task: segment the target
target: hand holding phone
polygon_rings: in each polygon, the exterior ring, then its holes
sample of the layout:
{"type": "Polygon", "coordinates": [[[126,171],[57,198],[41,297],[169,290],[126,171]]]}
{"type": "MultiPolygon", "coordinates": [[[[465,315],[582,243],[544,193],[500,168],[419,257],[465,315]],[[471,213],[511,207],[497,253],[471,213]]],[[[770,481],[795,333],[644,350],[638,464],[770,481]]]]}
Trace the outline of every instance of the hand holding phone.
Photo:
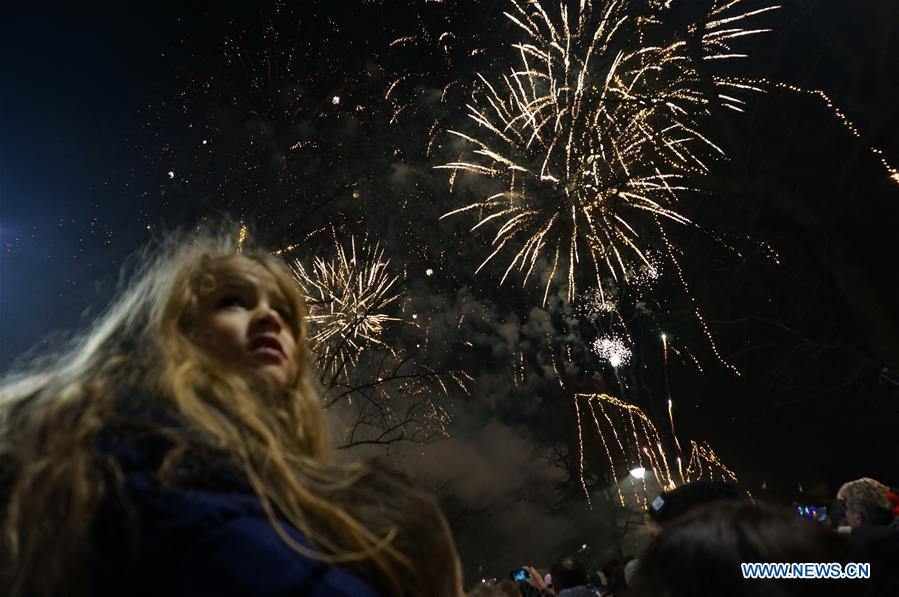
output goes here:
{"type": "Polygon", "coordinates": [[[530,577],[529,572],[524,568],[518,568],[520,569],[513,570],[510,574],[512,580],[518,582],[522,582],[527,581],[530,577]]]}
{"type": "Polygon", "coordinates": [[[536,569],[531,566],[524,566],[511,572],[510,575],[513,580],[517,582],[525,582],[539,589],[547,589],[546,585],[542,576],[536,569]]]}

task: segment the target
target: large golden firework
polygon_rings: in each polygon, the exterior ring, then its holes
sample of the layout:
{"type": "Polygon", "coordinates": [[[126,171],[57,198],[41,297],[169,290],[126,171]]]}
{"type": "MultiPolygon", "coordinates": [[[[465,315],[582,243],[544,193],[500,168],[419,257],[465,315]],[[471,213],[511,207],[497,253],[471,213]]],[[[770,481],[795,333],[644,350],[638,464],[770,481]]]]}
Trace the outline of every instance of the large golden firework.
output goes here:
{"type": "Polygon", "coordinates": [[[543,303],[554,280],[566,277],[568,299],[575,297],[578,272],[590,271],[588,284],[601,290],[603,275],[624,280],[642,264],[652,268],[647,248],[658,245],[660,230],[665,224],[693,224],[677,207],[679,197],[693,186],[690,181],[709,172],[710,162],[726,154],[702,129],[716,105],[740,110],[738,92],[760,90],[757,86],[710,75],[701,63],[742,57],[730,47],[731,41],[768,30],[744,27],[743,22],[777,7],[740,12],[741,0],[713,3],[700,21],[674,27],[665,21],[666,2],[653,12],[641,14],[634,3],[622,0],[600,3],[584,0],[573,10],[564,2],[550,10],[538,1],[510,0],[511,10],[504,14],[524,33],[524,40],[513,45],[517,60],[499,82],[479,74],[481,82],[466,109],[477,126],[474,132],[450,131],[470,148],[458,160],[437,167],[486,177],[499,182],[499,191],[443,215],[476,212],[478,228],[489,223],[498,225],[491,254],[482,262],[481,268],[508,247],[514,254],[502,278],[503,282],[514,268],[524,273],[525,283],[544,257],[548,266],[543,303]]]}

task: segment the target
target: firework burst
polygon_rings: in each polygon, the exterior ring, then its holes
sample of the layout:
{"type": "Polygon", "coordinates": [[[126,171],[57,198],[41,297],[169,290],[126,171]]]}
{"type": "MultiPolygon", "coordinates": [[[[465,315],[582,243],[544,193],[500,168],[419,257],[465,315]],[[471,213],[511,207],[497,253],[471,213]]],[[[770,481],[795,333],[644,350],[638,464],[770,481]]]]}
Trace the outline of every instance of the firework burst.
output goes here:
{"type": "Polygon", "coordinates": [[[399,276],[391,273],[389,260],[384,260],[384,251],[379,245],[367,246],[361,243],[358,249],[354,236],[345,244],[334,235],[334,256],[329,259],[315,257],[309,269],[299,260],[295,260],[292,267],[296,280],[308,300],[310,331],[309,343],[321,370],[335,372],[344,370],[358,361],[359,354],[373,344],[389,349],[382,337],[385,324],[403,320],[390,313],[402,295],[399,276]]]}
{"type": "MultiPolygon", "coordinates": [[[[691,180],[708,173],[711,161],[724,157],[724,151],[702,132],[704,121],[711,115],[712,101],[738,110],[741,100],[716,89],[734,83],[705,76],[696,63],[741,57],[730,49],[730,41],[767,30],[743,28],[740,23],[775,7],[728,16],[740,2],[715,3],[699,25],[690,23],[682,34],[674,28],[661,26],[663,14],[642,15],[627,1],[611,1],[598,6],[586,0],[574,11],[564,3],[551,12],[542,3],[513,0],[506,16],[525,34],[525,41],[512,45],[518,58],[507,74],[497,83],[479,75],[481,83],[467,106],[469,116],[477,125],[476,133],[449,130],[472,149],[460,159],[437,167],[484,176],[499,182],[499,192],[450,212],[443,217],[473,211],[479,217],[475,229],[491,222],[499,226],[492,242],[494,250],[482,263],[481,268],[508,247],[515,253],[502,278],[503,282],[514,268],[524,273],[525,283],[544,256],[549,264],[543,303],[554,280],[565,277],[569,300],[575,296],[578,271],[590,271],[591,283],[601,290],[603,274],[624,282],[643,265],[655,270],[646,252],[663,224],[693,224],[676,206],[682,194],[693,189],[691,180]]],[[[750,85],[741,85],[740,91],[756,90],[750,85]]]]}
{"type": "Polygon", "coordinates": [[[632,354],[630,349],[621,338],[613,335],[608,335],[596,339],[592,345],[593,352],[602,359],[609,363],[614,369],[629,364],[632,354]]]}

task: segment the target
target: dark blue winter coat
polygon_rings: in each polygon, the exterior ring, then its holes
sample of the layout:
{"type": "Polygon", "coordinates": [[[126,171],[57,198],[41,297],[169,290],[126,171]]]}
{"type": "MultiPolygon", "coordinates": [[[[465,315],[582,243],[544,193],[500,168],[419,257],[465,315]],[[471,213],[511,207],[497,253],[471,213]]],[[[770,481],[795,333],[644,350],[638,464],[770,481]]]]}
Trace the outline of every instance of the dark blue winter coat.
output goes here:
{"type": "MultiPolygon", "coordinates": [[[[101,563],[97,570],[93,593],[99,595],[155,595],[171,597],[196,597],[206,595],[221,597],[252,595],[260,597],[301,596],[319,597],[332,596],[376,597],[377,593],[369,585],[353,574],[299,554],[285,544],[267,519],[259,501],[246,484],[227,474],[210,474],[196,484],[200,488],[176,489],[161,487],[155,477],[161,457],[159,442],[125,446],[118,442],[113,450],[125,474],[124,499],[116,500],[102,510],[95,526],[95,536],[101,563]]],[[[308,546],[308,542],[296,528],[286,523],[283,528],[293,539],[308,546]]]]}

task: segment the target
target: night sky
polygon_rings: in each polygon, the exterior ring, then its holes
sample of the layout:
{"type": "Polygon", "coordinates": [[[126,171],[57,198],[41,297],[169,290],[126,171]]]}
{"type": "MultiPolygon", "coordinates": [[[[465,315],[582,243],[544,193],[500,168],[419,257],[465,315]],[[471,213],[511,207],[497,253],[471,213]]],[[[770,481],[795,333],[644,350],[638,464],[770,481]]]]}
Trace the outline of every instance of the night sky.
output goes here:
{"type": "MultiPolygon", "coordinates": [[[[299,244],[290,258],[333,252],[333,236],[381,243],[402,283],[403,298],[392,307],[410,324],[386,331],[385,338],[422,366],[465,372],[467,393],[454,384],[439,398],[449,438],[391,447],[390,456],[439,492],[456,532],[468,575],[502,574],[524,561],[543,562],[588,539],[574,530],[589,515],[575,470],[578,441],[572,392],[608,392],[638,405],[665,431],[665,371],[681,436],[707,442],[756,496],[781,501],[828,501],[840,482],[865,475],[899,485],[899,190],[868,148],[881,148],[888,163],[899,164],[899,12],[876,0],[847,3],[790,1],[763,21],[774,31],[746,40],[739,74],[825,91],[861,131],[854,137],[817,97],[778,90],[749,95],[744,114],[730,113],[709,131],[728,153],[703,181],[704,193],[678,206],[704,229],[678,235],[679,258],[721,354],[743,373],[739,377],[716,359],[670,266],[626,314],[633,359],[619,372],[597,361],[589,346],[607,330],[601,318],[586,321],[558,287],[542,305],[546,263],[527,286],[518,274],[497,285],[511,258],[506,256],[475,276],[495,230],[469,232],[475,216],[439,217],[491,187],[476,177],[461,174],[451,194],[446,172],[433,167],[457,159],[460,146],[444,130],[466,126],[464,83],[440,101],[445,83],[503,71],[503,50],[516,38],[499,2],[307,2],[290,9],[269,3],[161,3],[80,10],[63,4],[6,7],[0,21],[3,50],[0,103],[0,367],[8,368],[30,348],[37,355],[54,348],[61,335],[87,325],[112,296],[126,256],[166,231],[225,215],[254,222],[257,235],[273,249],[299,244]],[[429,38],[408,46],[391,44],[397,37],[454,31],[444,49],[429,38]],[[682,351],[664,369],[660,332],[682,351]],[[289,61],[261,67],[266,48],[289,61]],[[561,389],[552,365],[567,358],[561,389]],[[714,239],[725,239],[741,252],[738,257],[714,239]],[[688,350],[703,364],[701,374],[686,356],[688,350]]],[[[590,484],[601,485],[607,473],[595,434],[584,438],[590,484]]]]}

